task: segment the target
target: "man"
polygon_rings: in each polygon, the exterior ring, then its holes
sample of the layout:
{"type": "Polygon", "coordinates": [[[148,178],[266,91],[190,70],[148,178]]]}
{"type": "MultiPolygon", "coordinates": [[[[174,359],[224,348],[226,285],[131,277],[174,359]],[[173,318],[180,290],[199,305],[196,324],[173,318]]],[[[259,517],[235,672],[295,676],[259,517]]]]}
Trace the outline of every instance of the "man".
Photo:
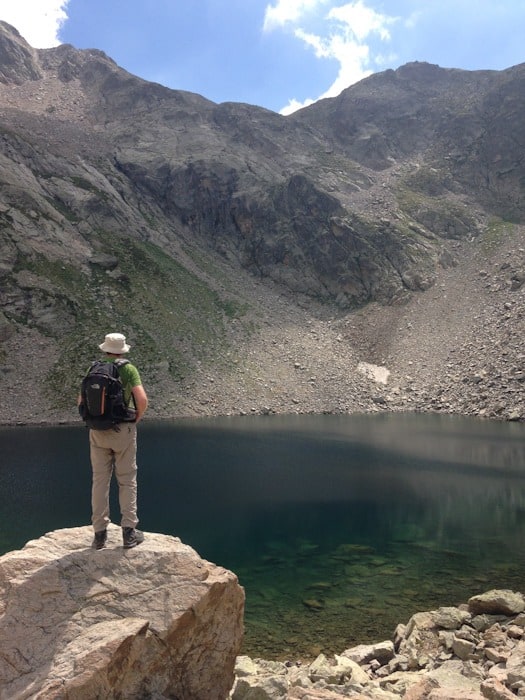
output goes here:
{"type": "MultiPolygon", "coordinates": [[[[114,470],[119,490],[119,500],[124,548],[132,548],[144,541],[144,534],[135,528],[138,522],[137,511],[137,465],[136,461],[137,439],[137,423],[141,420],[148,406],[148,399],[142,384],[138,369],[128,361],[117,367],[123,387],[125,404],[129,405],[133,398],[137,415],[134,422],[122,422],[109,429],[104,430],[91,428],[89,432],[90,454],[93,475],[92,482],[92,521],[94,532],[93,548],[99,550],[105,547],[107,536],[107,526],[110,522],[109,511],[109,498],[111,477],[114,470]]],[[[126,342],[125,336],[119,333],[109,333],[99,347],[105,354],[105,361],[112,362],[123,359],[124,355],[129,352],[130,347],[126,342]]],[[[82,403],[81,396],[78,404],[82,403]]]]}

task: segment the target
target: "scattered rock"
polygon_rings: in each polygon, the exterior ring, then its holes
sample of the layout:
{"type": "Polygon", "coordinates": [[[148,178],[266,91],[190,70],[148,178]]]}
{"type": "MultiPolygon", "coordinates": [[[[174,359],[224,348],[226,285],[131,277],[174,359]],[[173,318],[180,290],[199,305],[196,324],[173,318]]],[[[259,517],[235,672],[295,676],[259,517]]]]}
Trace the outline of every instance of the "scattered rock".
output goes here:
{"type": "Polygon", "coordinates": [[[335,700],[343,698],[358,700],[394,700],[401,697],[407,700],[509,700],[516,697],[525,697],[525,641],[516,636],[518,630],[525,630],[525,614],[516,612],[523,594],[504,590],[494,590],[473,598],[465,605],[418,613],[411,618],[406,626],[400,624],[396,631],[396,643],[388,641],[373,645],[360,645],[329,658],[322,654],[309,664],[268,662],[239,656],[236,667],[236,682],[231,697],[235,700],[335,700]],[[505,615],[488,613],[495,607],[509,611],[505,615]],[[474,616],[472,608],[484,611],[474,616]],[[480,624],[483,617],[486,624],[480,624]]]}
{"type": "Polygon", "coordinates": [[[525,598],[521,593],[505,590],[493,590],[483,594],[474,596],[468,600],[468,604],[470,612],[476,615],[482,614],[497,615],[512,615],[520,613],[525,610],[525,598]]]}

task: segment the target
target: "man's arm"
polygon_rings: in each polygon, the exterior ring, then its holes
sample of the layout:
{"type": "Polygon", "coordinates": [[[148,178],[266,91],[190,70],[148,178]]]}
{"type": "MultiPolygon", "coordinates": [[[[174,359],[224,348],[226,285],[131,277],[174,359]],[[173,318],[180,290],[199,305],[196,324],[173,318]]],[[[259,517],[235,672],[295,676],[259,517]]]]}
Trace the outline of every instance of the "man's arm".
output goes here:
{"type": "Polygon", "coordinates": [[[136,423],[140,420],[144,414],[147,408],[148,404],[148,399],[145,391],[142,385],[138,385],[134,387],[133,386],[132,391],[133,397],[136,409],[136,423]]]}

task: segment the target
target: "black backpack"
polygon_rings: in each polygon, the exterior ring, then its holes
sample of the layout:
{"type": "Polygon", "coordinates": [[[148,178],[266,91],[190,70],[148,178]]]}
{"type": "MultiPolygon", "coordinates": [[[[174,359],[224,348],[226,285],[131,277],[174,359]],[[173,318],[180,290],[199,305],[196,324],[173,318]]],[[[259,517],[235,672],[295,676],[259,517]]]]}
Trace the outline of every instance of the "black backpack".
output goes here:
{"type": "Polygon", "coordinates": [[[128,408],[125,403],[123,387],[118,369],[129,362],[123,359],[112,362],[97,361],[93,362],[81,385],[81,400],[79,411],[82,418],[91,429],[106,430],[112,428],[122,422],[133,422],[136,418],[135,410],[128,408]]]}

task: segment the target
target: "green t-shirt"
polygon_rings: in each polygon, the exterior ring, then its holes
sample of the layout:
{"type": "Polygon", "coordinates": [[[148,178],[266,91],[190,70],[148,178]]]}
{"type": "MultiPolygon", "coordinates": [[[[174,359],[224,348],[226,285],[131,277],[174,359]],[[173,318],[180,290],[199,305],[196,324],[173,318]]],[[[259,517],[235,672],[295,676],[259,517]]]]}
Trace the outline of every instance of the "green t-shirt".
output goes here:
{"type": "MultiPolygon", "coordinates": [[[[128,406],[130,402],[133,388],[142,384],[142,383],[138,369],[132,364],[129,362],[119,367],[119,374],[123,385],[124,393],[124,400],[128,406]]],[[[117,358],[109,358],[105,361],[114,362],[117,358]]]]}

